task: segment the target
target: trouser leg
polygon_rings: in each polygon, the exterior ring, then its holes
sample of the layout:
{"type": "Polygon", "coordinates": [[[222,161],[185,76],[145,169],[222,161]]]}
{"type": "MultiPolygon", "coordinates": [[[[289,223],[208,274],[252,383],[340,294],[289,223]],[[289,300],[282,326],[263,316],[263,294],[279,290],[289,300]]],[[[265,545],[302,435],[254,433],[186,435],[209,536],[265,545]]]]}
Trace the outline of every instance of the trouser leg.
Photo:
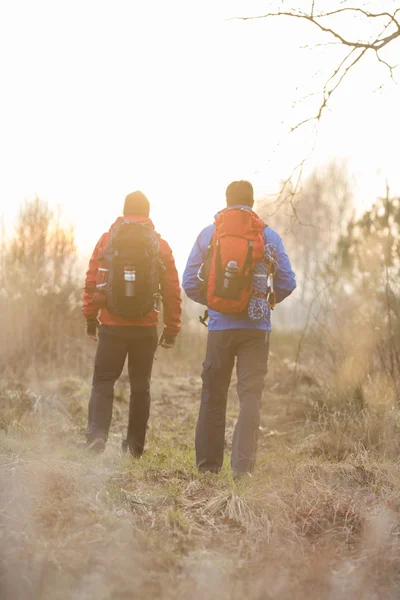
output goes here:
{"type": "Polygon", "coordinates": [[[203,365],[202,378],[203,382],[200,408],[196,430],[195,442],[197,467],[201,470],[217,472],[221,469],[223,462],[227,395],[234,363],[234,354],[232,348],[232,335],[230,330],[223,331],[210,331],[208,335],[206,356],[203,365]]]}
{"type": "Polygon", "coordinates": [[[86,432],[87,441],[91,441],[97,437],[102,437],[106,442],[111,421],[114,391],[114,384],[121,374],[124,364],[127,352],[127,344],[125,340],[116,334],[106,330],[107,326],[102,325],[100,328],[98,345],[95,360],[91,397],[89,403],[88,425],[86,432]]]}
{"type": "Polygon", "coordinates": [[[158,341],[156,328],[152,328],[147,337],[132,340],[129,345],[128,356],[128,367],[131,389],[128,430],[127,435],[127,445],[131,453],[135,456],[139,456],[143,453],[147,424],[150,412],[150,389],[151,375],[155,352],[157,348],[157,341],[158,341]]]}
{"type": "Polygon", "coordinates": [[[238,474],[253,471],[256,457],[257,441],[260,422],[260,408],[261,398],[268,366],[269,340],[269,333],[261,330],[242,330],[242,337],[236,349],[237,359],[237,388],[240,404],[240,413],[234,432],[232,446],[231,465],[234,472],[238,474]]]}

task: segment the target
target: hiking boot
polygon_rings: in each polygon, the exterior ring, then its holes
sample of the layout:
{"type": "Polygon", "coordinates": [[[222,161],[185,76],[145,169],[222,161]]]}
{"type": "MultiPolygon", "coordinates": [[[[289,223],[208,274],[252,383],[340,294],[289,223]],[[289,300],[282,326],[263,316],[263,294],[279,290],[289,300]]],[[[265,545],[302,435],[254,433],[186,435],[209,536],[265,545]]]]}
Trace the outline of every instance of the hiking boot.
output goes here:
{"type": "Polygon", "coordinates": [[[125,453],[129,452],[133,458],[140,458],[142,454],[142,451],[136,450],[134,449],[133,445],[130,444],[127,439],[126,439],[122,441],[122,451],[125,453]]]}
{"type": "Polygon", "coordinates": [[[249,472],[233,472],[233,480],[237,483],[240,481],[247,481],[252,478],[252,474],[249,472]]]}
{"type": "Polygon", "coordinates": [[[201,474],[216,474],[220,473],[221,469],[220,467],[205,467],[201,466],[199,467],[198,468],[198,472],[201,474]]]}
{"type": "Polygon", "coordinates": [[[106,444],[105,440],[102,438],[98,437],[93,440],[88,442],[86,446],[86,451],[92,453],[96,454],[100,454],[105,451],[106,444]]]}

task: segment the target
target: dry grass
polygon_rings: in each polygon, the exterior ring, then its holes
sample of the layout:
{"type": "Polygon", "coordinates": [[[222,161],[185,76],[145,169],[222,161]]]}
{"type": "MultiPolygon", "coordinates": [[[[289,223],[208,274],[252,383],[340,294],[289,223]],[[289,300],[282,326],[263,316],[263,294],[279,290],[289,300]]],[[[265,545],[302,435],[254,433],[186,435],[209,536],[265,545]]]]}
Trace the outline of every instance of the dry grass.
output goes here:
{"type": "MultiPolygon", "coordinates": [[[[89,383],[72,379],[29,387],[10,382],[1,388],[0,431],[0,523],[1,527],[0,596],[5,599],[123,599],[127,598],[249,600],[308,598],[335,599],[357,598],[370,600],[398,598],[400,563],[400,464],[397,458],[399,411],[390,404],[390,389],[384,402],[370,387],[367,407],[354,414],[316,400],[318,385],[310,379],[302,382],[295,403],[286,383],[294,374],[291,365],[272,360],[274,389],[265,392],[258,467],[254,475],[235,483],[227,465],[220,475],[198,475],[194,467],[193,437],[201,379],[193,375],[168,375],[158,364],[153,389],[153,407],[146,454],[137,462],[119,452],[127,413],[127,389],[123,381],[117,388],[113,429],[106,452],[101,457],[86,456],[81,445],[89,383]]],[[[236,409],[235,393],[230,394],[226,441],[229,449],[236,409]]]]}

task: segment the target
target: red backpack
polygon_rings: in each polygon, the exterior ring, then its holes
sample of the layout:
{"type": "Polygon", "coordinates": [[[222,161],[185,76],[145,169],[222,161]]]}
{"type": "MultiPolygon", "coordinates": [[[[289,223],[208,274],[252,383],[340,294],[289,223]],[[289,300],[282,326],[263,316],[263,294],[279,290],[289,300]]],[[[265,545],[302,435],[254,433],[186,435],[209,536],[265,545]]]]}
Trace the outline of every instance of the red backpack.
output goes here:
{"type": "Polygon", "coordinates": [[[230,314],[241,313],[247,308],[252,291],[252,278],[255,265],[264,255],[264,240],[263,231],[266,225],[254,212],[248,209],[237,207],[229,207],[219,212],[215,219],[215,232],[209,246],[204,264],[201,270],[204,276],[204,293],[208,307],[218,312],[230,314]]]}

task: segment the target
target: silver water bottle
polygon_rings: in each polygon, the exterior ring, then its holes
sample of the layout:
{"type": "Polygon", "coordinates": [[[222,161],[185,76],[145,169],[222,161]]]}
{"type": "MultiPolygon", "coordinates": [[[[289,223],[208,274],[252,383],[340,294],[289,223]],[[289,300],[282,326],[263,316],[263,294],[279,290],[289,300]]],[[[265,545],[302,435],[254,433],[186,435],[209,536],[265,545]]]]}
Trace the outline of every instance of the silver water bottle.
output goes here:
{"type": "Polygon", "coordinates": [[[136,276],[135,267],[127,264],[124,268],[125,295],[127,297],[135,297],[135,286],[136,276]]]}
{"type": "Polygon", "coordinates": [[[239,268],[236,261],[230,260],[232,261],[229,261],[226,267],[224,275],[224,281],[223,286],[225,290],[230,290],[228,289],[233,286],[229,285],[231,284],[232,280],[236,278],[238,274],[239,270],[239,268]]]}

